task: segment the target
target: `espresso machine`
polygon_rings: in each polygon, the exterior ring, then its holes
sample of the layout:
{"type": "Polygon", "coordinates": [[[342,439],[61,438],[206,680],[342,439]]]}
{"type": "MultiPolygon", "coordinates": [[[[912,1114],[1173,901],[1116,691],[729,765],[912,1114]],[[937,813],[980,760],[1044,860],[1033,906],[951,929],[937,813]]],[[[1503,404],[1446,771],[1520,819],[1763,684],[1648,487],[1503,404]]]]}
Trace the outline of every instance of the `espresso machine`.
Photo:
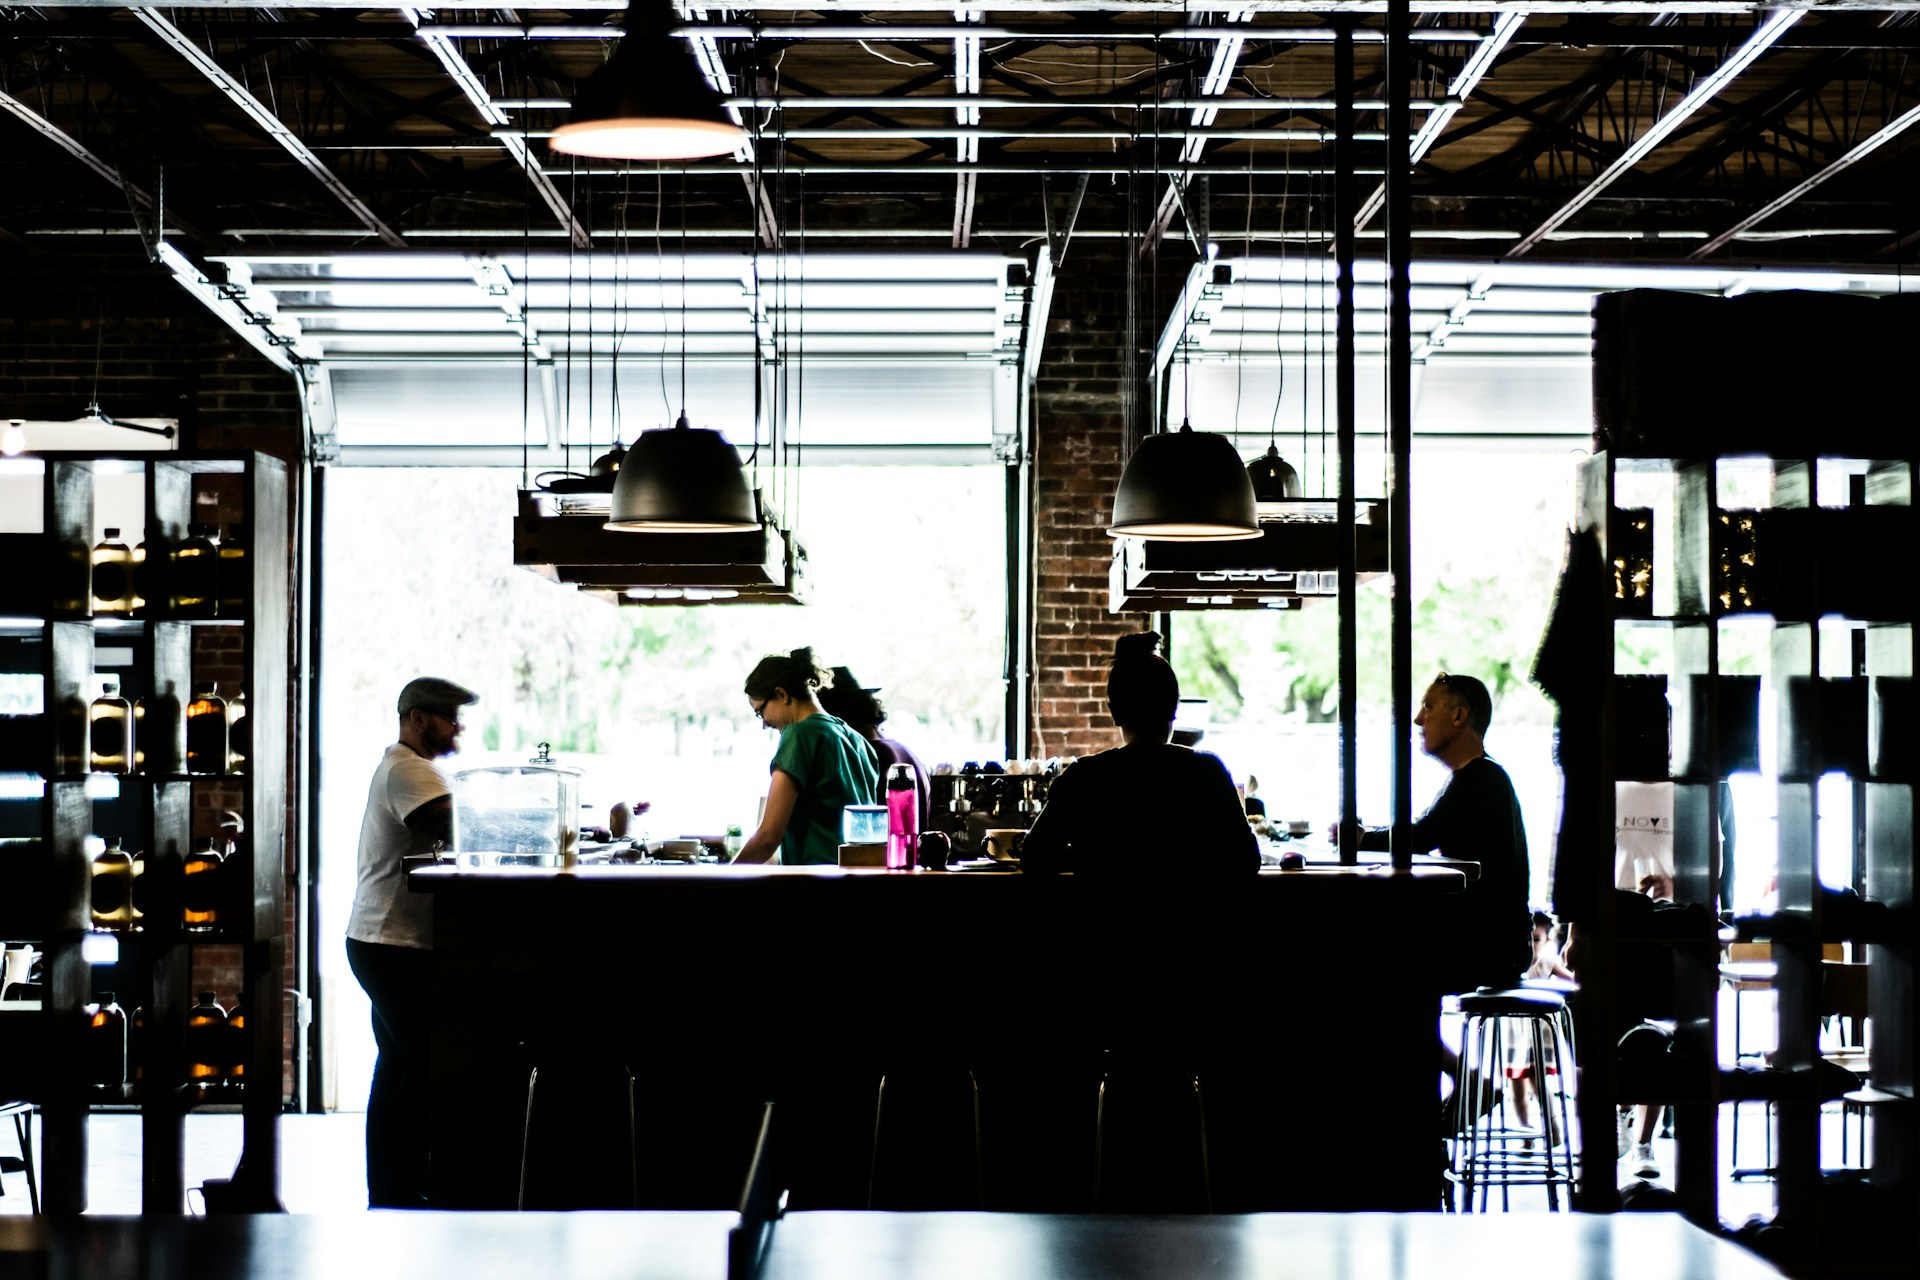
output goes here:
{"type": "Polygon", "coordinates": [[[967,762],[959,770],[937,765],[930,780],[931,828],[948,834],[956,858],[987,857],[985,834],[990,829],[1029,828],[1043,808],[1051,781],[1064,766],[1060,761],[1020,760],[1007,765],[997,761],[967,762]]]}

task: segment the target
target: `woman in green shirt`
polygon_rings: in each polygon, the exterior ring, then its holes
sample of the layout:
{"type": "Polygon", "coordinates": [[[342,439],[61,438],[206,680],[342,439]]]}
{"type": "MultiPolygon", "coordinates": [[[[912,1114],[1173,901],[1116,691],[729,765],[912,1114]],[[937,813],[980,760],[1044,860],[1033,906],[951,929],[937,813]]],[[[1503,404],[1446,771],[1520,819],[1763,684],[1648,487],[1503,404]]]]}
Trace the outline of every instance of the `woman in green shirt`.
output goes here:
{"type": "Polygon", "coordinates": [[[770,767],[771,781],[759,827],[734,861],[753,864],[772,861],[777,852],[781,864],[837,864],[841,835],[841,816],[844,805],[876,803],[879,764],[871,746],[844,722],[821,709],[814,692],[831,682],[831,675],[816,664],[812,650],[804,646],[785,655],[768,655],[749,674],[744,687],[753,711],[763,724],[781,733],[770,767]]]}

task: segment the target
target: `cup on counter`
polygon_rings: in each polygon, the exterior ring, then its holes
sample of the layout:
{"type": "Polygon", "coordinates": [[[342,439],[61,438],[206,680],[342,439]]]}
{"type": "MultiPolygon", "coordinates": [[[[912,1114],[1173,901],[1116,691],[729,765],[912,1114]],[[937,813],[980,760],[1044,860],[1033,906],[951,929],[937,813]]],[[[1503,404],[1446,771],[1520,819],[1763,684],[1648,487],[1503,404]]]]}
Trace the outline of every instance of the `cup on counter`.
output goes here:
{"type": "Polygon", "coordinates": [[[1019,857],[1027,833],[1026,829],[1019,828],[986,829],[985,837],[988,853],[995,861],[1004,862],[1013,860],[1019,857]]]}

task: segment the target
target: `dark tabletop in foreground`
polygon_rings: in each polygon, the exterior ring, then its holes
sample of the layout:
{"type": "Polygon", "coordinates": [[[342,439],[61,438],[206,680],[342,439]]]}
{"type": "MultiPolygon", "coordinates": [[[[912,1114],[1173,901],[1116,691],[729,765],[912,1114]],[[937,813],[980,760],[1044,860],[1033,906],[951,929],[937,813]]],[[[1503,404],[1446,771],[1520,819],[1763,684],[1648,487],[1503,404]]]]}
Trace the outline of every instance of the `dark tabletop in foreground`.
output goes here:
{"type": "MultiPolygon", "coordinates": [[[[822,1212],[789,1215],[777,1228],[765,1271],[767,1280],[820,1277],[848,1280],[993,1276],[1007,1280],[1194,1280],[1286,1276],[1291,1280],[1470,1280],[1543,1272],[1565,1280],[1759,1280],[1779,1273],[1741,1249],[1670,1215],[1270,1215],[1148,1218],[960,1213],[896,1214],[822,1212]]],[[[95,1280],[338,1280],[520,1280],[531,1275],[597,1280],[722,1280],[731,1213],[379,1213],[353,1217],[265,1216],[174,1219],[0,1219],[0,1275],[95,1280]]]]}

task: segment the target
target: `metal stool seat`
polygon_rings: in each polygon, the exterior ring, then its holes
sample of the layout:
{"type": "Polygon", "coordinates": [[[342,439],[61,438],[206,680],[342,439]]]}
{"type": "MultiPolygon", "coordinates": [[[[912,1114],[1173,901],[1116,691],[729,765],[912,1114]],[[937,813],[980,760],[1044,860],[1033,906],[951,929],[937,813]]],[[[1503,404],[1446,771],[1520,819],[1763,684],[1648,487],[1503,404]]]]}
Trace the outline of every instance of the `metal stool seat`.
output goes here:
{"type": "Polygon", "coordinates": [[[1532,989],[1481,990],[1457,999],[1466,1022],[1459,1082],[1451,1101],[1448,1180],[1462,1190],[1461,1209],[1471,1211],[1478,1190],[1480,1211],[1487,1210],[1491,1188],[1501,1188],[1503,1209],[1510,1207],[1508,1189],[1515,1186],[1545,1186],[1550,1210],[1560,1209],[1560,1188],[1573,1189],[1577,1162],[1572,1137],[1568,1083],[1574,1071],[1566,998],[1557,992],[1532,989]],[[1540,1130],[1525,1129],[1510,1121],[1502,1080],[1508,1047],[1514,1047],[1535,1082],[1539,1100],[1540,1130]]]}

